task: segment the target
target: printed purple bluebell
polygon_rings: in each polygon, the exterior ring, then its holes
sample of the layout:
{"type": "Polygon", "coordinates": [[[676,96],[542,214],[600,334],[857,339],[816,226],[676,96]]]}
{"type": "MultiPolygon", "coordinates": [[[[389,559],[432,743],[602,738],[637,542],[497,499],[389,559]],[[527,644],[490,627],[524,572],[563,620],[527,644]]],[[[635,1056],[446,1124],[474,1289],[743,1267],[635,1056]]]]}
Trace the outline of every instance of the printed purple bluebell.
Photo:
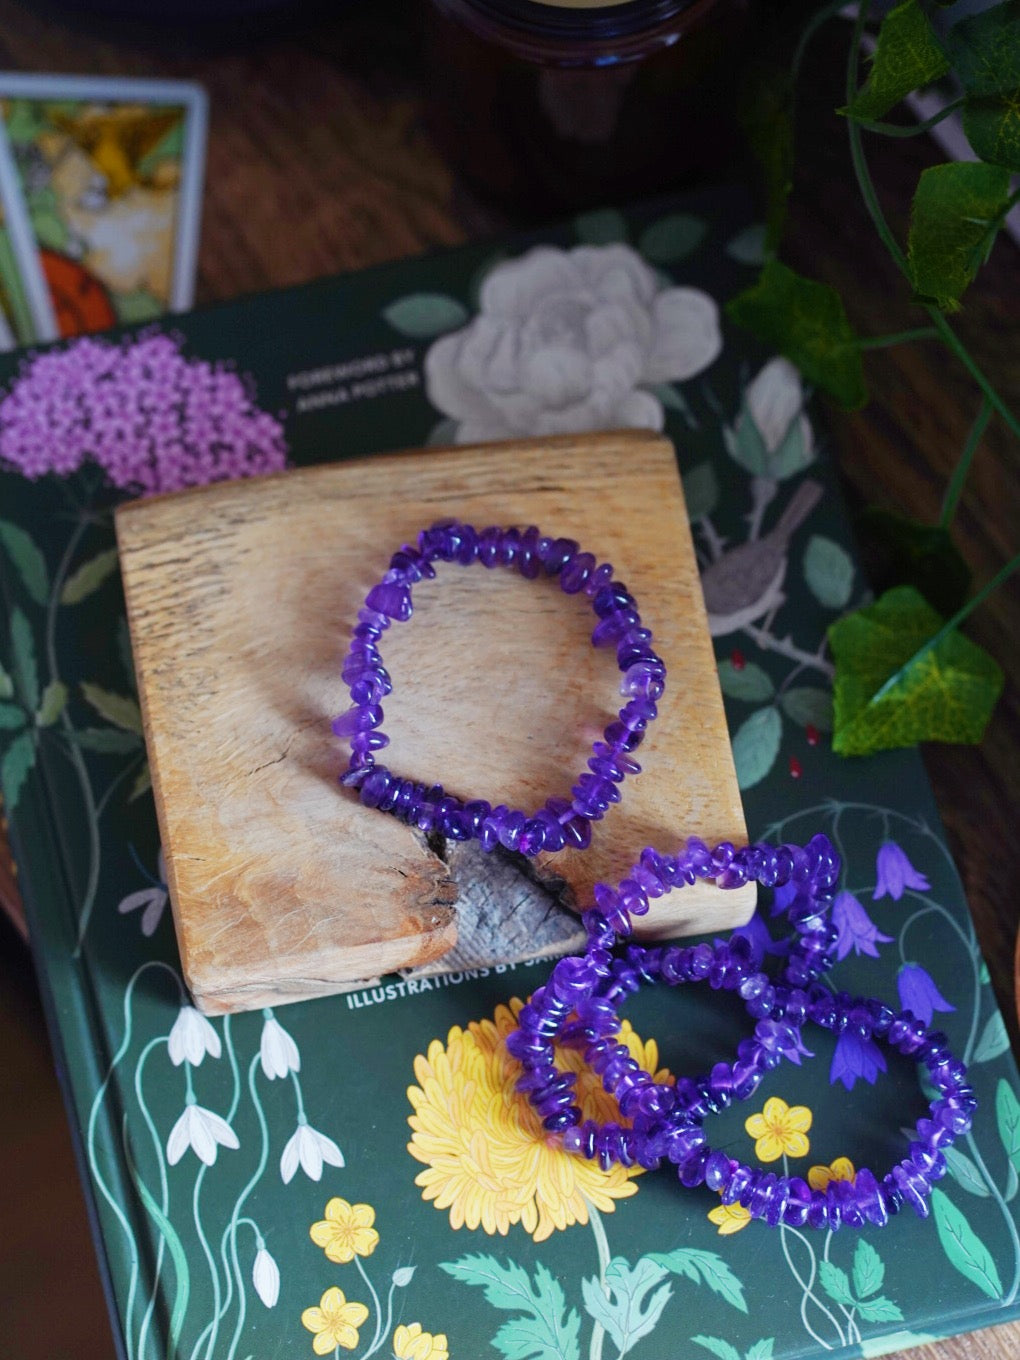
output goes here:
{"type": "Polygon", "coordinates": [[[879,849],[876,860],[876,870],[877,884],[873,894],[873,901],[888,895],[895,901],[899,901],[905,889],[909,888],[919,891],[929,891],[930,884],[926,876],[915,868],[902,848],[895,841],[886,841],[879,849]]]}
{"type": "Polygon", "coordinates": [[[832,910],[832,919],[839,932],[837,947],[837,957],[841,960],[852,951],[858,955],[864,954],[878,958],[878,944],[891,942],[892,938],[881,932],[871,920],[862,904],[851,893],[844,891],[836,896],[832,910]]]}
{"type": "Polygon", "coordinates": [[[900,968],[897,978],[897,986],[902,1009],[910,1011],[927,1025],[931,1023],[934,1011],[953,1012],[956,1008],[944,998],[930,975],[922,966],[912,963],[907,963],[900,968]]]}
{"type": "Polygon", "coordinates": [[[830,1068],[830,1083],[842,1082],[847,1091],[851,1090],[856,1080],[861,1078],[874,1085],[879,1073],[888,1071],[884,1056],[873,1039],[863,1037],[849,1028],[839,1036],[830,1068]]]}

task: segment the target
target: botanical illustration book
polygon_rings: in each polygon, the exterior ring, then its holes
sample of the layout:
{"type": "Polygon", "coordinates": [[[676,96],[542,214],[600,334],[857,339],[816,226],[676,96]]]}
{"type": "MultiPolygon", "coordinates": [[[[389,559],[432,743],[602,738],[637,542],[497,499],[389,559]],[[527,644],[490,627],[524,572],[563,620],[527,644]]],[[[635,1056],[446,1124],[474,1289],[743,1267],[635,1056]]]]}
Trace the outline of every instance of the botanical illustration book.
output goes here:
{"type": "MultiPolygon", "coordinates": [[[[844,760],[832,754],[829,624],[867,599],[815,410],[796,370],[728,326],[720,306],[752,280],[763,237],[740,196],[718,192],[581,217],[540,235],[459,249],[2,359],[0,410],[0,778],[54,1038],[76,1125],[121,1352],[131,1360],[333,1355],[409,1360],[667,1360],[869,1356],[1020,1314],[1020,1091],[1005,1029],[917,753],[844,760]],[[627,426],[664,428],[677,447],[751,837],[800,843],[823,830],[844,859],[833,915],[840,935],[832,986],[934,1019],[969,1067],[980,1102],[972,1132],[955,1145],[925,1221],[905,1208],[886,1228],[828,1233],[764,1226],[706,1189],[685,1190],[670,1171],[608,1170],[556,1150],[518,1095],[504,1037],[549,963],[416,978],[393,976],[331,998],[209,1021],[192,1007],[182,983],[149,782],[112,529],[112,508],[122,498],[375,451],[627,426]],[[761,560],[737,580],[726,559],[737,548],[761,560]]],[[[928,1103],[914,1067],[882,1047],[805,1027],[805,1052],[774,1070],[753,1099],[711,1120],[710,1141],[740,1160],[824,1182],[899,1162],[928,1103]]],[[[750,1023],[734,997],[697,986],[641,991],[626,1008],[625,1041],[649,1071],[699,1075],[732,1054],[750,1023]]],[[[764,889],[747,935],[773,968],[783,921],[764,889]]],[[[603,1088],[585,1071],[578,1085],[590,1114],[613,1117],[603,1088]]]]}

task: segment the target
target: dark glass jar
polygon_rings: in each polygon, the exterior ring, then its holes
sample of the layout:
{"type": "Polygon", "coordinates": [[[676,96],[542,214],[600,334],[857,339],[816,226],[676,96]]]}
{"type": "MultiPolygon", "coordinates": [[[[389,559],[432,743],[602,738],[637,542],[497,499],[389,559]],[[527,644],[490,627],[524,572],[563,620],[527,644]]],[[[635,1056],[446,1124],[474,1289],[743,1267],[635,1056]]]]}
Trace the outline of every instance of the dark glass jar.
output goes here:
{"type": "Polygon", "coordinates": [[[733,175],[733,159],[742,153],[733,115],[740,69],[746,56],[749,0],[499,0],[425,0],[432,126],[447,154],[477,189],[517,208],[576,207],[629,198],[684,183],[733,175]]]}

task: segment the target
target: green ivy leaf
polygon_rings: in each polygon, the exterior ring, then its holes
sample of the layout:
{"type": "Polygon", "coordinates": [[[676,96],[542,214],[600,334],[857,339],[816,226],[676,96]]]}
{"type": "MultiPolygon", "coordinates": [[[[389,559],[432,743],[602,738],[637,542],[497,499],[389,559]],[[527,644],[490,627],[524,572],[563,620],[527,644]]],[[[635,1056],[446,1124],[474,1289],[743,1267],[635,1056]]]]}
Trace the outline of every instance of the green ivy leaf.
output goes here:
{"type": "Polygon", "coordinates": [[[639,251],[648,260],[657,264],[672,264],[688,256],[698,248],[707,233],[707,223],[701,218],[685,213],[674,213],[659,219],[644,230],[639,239],[639,251]]]}
{"type": "Polygon", "coordinates": [[[1002,1283],[994,1259],[986,1246],[973,1230],[963,1213],[957,1208],[943,1191],[934,1188],[931,1197],[932,1209],[940,1242],[948,1260],[956,1269],[990,1298],[997,1300],[1003,1297],[1002,1283]]]}
{"type": "Polygon", "coordinates": [[[422,292],[404,296],[383,309],[383,317],[399,333],[413,339],[429,339],[461,327],[468,321],[468,313],[461,303],[452,297],[441,294],[422,292]]]}
{"type": "Polygon", "coordinates": [[[0,519],[0,542],[19,574],[27,592],[35,604],[44,605],[48,602],[49,587],[47,566],[43,555],[30,535],[16,524],[0,519]]]}
{"type": "Polygon", "coordinates": [[[985,99],[968,98],[965,103],[962,116],[963,129],[974,151],[981,160],[1020,172],[1020,91],[1015,91],[1010,95],[985,99]]]}
{"type": "Polygon", "coordinates": [[[1007,1051],[1010,1046],[1009,1037],[1001,1013],[996,1009],[986,1023],[974,1053],[972,1061],[976,1063],[990,1061],[1007,1051]]]}
{"type": "Polygon", "coordinates": [[[904,584],[914,586],[940,614],[948,618],[961,607],[969,593],[971,573],[955,546],[948,531],[942,527],[925,524],[888,510],[871,507],[864,511],[856,523],[866,558],[869,578],[879,592],[904,584]]]}
{"type": "Polygon", "coordinates": [[[850,599],[855,571],[853,561],[842,546],[826,536],[813,535],[807,544],[803,564],[804,577],[813,595],[824,607],[835,610],[844,608],[850,599]]]}
{"type": "Polygon", "coordinates": [[[879,1253],[867,1239],[860,1238],[855,1249],[853,1261],[853,1286],[858,1299],[864,1299],[880,1290],[884,1281],[885,1268],[879,1253]]]}
{"type": "Polygon", "coordinates": [[[996,1119],[1001,1142],[1012,1167],[1020,1173],[1020,1102],[1008,1081],[1001,1077],[996,1090],[996,1119]]]}
{"type": "Polygon", "coordinates": [[[942,1149],[945,1156],[949,1172],[960,1186],[970,1194],[983,1198],[990,1197],[990,1192],[985,1181],[973,1160],[954,1146],[950,1145],[942,1149]]]}
{"type": "Polygon", "coordinates": [[[60,601],[62,605],[74,605],[92,594],[115,571],[118,561],[118,550],[114,547],[99,553],[85,563],[68,578],[61,592],[60,601]]]}
{"type": "Polygon", "coordinates": [[[28,775],[35,763],[36,755],[35,743],[32,734],[28,732],[22,732],[13,740],[0,761],[0,787],[8,811],[12,812],[16,809],[21,791],[28,775]]]}
{"type": "Polygon", "coordinates": [[[846,1307],[852,1307],[856,1304],[851,1291],[849,1280],[845,1272],[830,1261],[823,1260],[819,1264],[819,1279],[825,1292],[833,1301],[846,1307]]]}
{"type": "Polygon", "coordinates": [[[989,655],[956,631],[947,634],[935,647],[927,647],[942,627],[942,620],[913,587],[900,587],[884,594],[875,604],[853,612],[829,626],[828,636],[836,664],[834,688],[835,733],[833,747],[841,755],[855,755],[912,745],[920,741],[979,742],[1004,683],[1001,669],[989,655]]]}
{"type": "Polygon", "coordinates": [[[628,241],[628,233],[627,221],[619,211],[612,209],[599,209],[578,215],[574,219],[575,234],[583,244],[594,245],[602,245],[628,241]]]}
{"type": "Polygon", "coordinates": [[[114,694],[92,683],[83,682],[81,686],[83,697],[98,713],[114,726],[141,736],[143,732],[142,718],[137,701],[131,697],[114,694]]]}
{"type": "Polygon", "coordinates": [[[14,693],[14,685],[11,677],[0,663],[0,700],[8,699],[12,697],[14,693]]]}
{"type": "Polygon", "coordinates": [[[778,755],[782,729],[782,721],[778,711],[771,705],[757,710],[736,730],[732,742],[734,760],[739,789],[745,790],[756,785],[768,775],[778,755]]]}
{"type": "Polygon", "coordinates": [[[33,712],[37,709],[40,699],[39,682],[34,643],[31,627],[25,614],[17,607],[12,610],[10,625],[15,684],[20,698],[26,709],[33,712]]]}
{"type": "Polygon", "coordinates": [[[908,272],[917,297],[950,312],[959,310],[961,296],[990,252],[1009,197],[1009,176],[1006,168],[975,162],[950,162],[923,170],[913,199],[908,244],[908,272]]]}
{"type": "Polygon", "coordinates": [[[56,679],[50,681],[43,692],[38,710],[36,714],[36,722],[39,727],[47,727],[55,723],[65,708],[68,696],[67,686],[61,681],[56,679]]]}
{"type": "Polygon", "coordinates": [[[831,692],[817,687],[804,686],[790,688],[782,693],[779,703],[789,719],[802,728],[812,725],[821,732],[830,732],[833,726],[833,704],[831,692]]]}
{"type": "Polygon", "coordinates": [[[0,730],[19,730],[26,726],[27,719],[24,711],[19,705],[0,703],[0,730]]]}
{"type": "Polygon", "coordinates": [[[873,1300],[859,1300],[856,1305],[859,1313],[864,1321],[875,1322],[882,1322],[903,1321],[903,1314],[899,1306],[889,1299],[881,1297],[873,1300]]]}
{"type": "Polygon", "coordinates": [[[754,267],[763,265],[767,256],[766,243],[766,228],[764,224],[754,224],[737,233],[727,244],[725,248],[727,254],[740,263],[754,267]]]}
{"type": "Polygon", "coordinates": [[[703,1283],[726,1301],[743,1313],[748,1311],[742,1284],[722,1257],[717,1253],[703,1249],[682,1247],[666,1253],[651,1253],[645,1258],[671,1272],[696,1283],[703,1283]]]}
{"type": "Polygon", "coordinates": [[[719,487],[714,467],[710,461],[704,461],[685,471],[682,476],[684,496],[689,520],[693,522],[701,518],[709,516],[717,506],[719,499],[719,487]]]}
{"type": "Polygon", "coordinates": [[[855,120],[876,121],[913,90],[937,80],[949,70],[950,64],[917,0],[907,0],[886,15],[880,29],[867,82],[843,112],[855,120]]]}
{"type": "Polygon", "coordinates": [[[691,1338],[693,1342],[705,1348],[720,1360],[741,1360],[740,1354],[734,1345],[724,1339],[703,1335],[699,1335],[691,1338]]]}
{"type": "Polygon", "coordinates": [[[829,286],[803,277],[776,260],[767,261],[756,284],[727,303],[726,312],[733,322],[752,331],[761,341],[789,358],[807,380],[826,391],[845,409],[858,409],[867,401],[860,350],[838,293],[829,286]]]}
{"type": "Polygon", "coordinates": [[[83,749],[102,754],[125,754],[139,751],[142,739],[135,733],[115,728],[86,728],[74,734],[78,745],[83,749]]]}
{"type": "Polygon", "coordinates": [[[1015,0],[1006,1],[958,22],[948,32],[945,39],[946,50],[952,61],[955,73],[967,94],[979,96],[1004,95],[1020,89],[1020,8],[1015,0]]]}
{"type": "Polygon", "coordinates": [[[770,699],[776,694],[773,682],[765,670],[753,662],[746,663],[739,669],[733,665],[732,660],[726,659],[718,664],[718,673],[722,692],[729,697],[748,702],[762,702],[770,699]]]}

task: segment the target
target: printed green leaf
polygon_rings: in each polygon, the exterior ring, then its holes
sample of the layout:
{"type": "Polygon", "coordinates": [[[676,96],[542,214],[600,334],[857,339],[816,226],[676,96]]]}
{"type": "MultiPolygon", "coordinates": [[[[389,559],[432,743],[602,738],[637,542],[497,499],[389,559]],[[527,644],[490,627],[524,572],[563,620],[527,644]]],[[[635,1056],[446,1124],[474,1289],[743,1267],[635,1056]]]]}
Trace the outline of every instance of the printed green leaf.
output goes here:
{"type": "Polygon", "coordinates": [[[68,578],[61,592],[60,599],[61,604],[68,605],[76,604],[91,594],[115,571],[118,561],[118,550],[114,547],[101,552],[82,565],[75,573],[68,578]]]}
{"type": "Polygon", "coordinates": [[[61,680],[52,680],[44,690],[36,716],[36,722],[39,727],[50,727],[59,717],[66,705],[68,694],[67,686],[61,680]]]}
{"type": "Polygon", "coordinates": [[[1004,1193],[1004,1198],[1006,1203],[1010,1203],[1015,1197],[1020,1186],[1020,1177],[1014,1165],[1011,1162],[1008,1167],[1007,1181],[1004,1193]]]}
{"type": "Polygon", "coordinates": [[[0,761],[0,786],[8,812],[12,812],[16,809],[21,791],[28,775],[35,763],[36,749],[32,734],[28,732],[22,732],[11,742],[0,761]]]}
{"type": "Polygon", "coordinates": [[[886,15],[880,28],[868,80],[844,112],[856,120],[877,120],[913,90],[937,80],[949,70],[949,62],[917,0],[907,0],[886,15]]]}
{"type": "Polygon", "coordinates": [[[982,959],[979,974],[979,980],[982,985],[990,985],[991,981],[990,974],[987,964],[987,962],[982,959]]]}
{"type": "Polygon", "coordinates": [[[738,669],[731,660],[727,659],[717,664],[721,690],[724,694],[735,699],[760,703],[773,697],[775,690],[772,680],[764,669],[752,662],[746,663],[738,669]]]}
{"type": "Polygon", "coordinates": [[[966,99],[962,115],[962,125],[971,147],[981,160],[1020,172],[1020,90],[1016,90],[1007,95],[984,99],[973,97],[966,99]]]}
{"type": "Polygon", "coordinates": [[[11,639],[15,685],[23,705],[33,713],[37,708],[40,700],[39,682],[34,643],[31,627],[25,614],[16,606],[11,613],[11,639]]]}
{"type": "Polygon", "coordinates": [[[699,1335],[691,1338],[692,1341],[708,1350],[720,1360],[741,1360],[739,1351],[729,1342],[721,1338],[699,1335]]]}
{"type": "Polygon", "coordinates": [[[612,209],[600,209],[578,215],[574,220],[575,234],[583,244],[602,245],[625,241],[629,238],[626,220],[619,211],[612,209]]]}
{"type": "Polygon", "coordinates": [[[726,312],[733,322],[752,331],[761,340],[790,359],[808,381],[823,389],[846,409],[858,409],[867,401],[860,350],[838,293],[829,286],[803,277],[776,260],[767,261],[756,284],[727,303],[726,312]]]}
{"type": "Polygon", "coordinates": [[[86,701],[103,717],[115,726],[141,736],[143,732],[141,713],[137,702],[133,697],[117,695],[89,682],[84,682],[81,686],[82,693],[86,701]]]}
{"type": "Polygon", "coordinates": [[[9,699],[14,695],[14,686],[12,678],[2,665],[0,665],[0,700],[9,699]]]}
{"type": "Polygon", "coordinates": [[[1010,1044],[1009,1037],[1001,1013],[996,1009],[986,1023],[972,1058],[972,1062],[987,1062],[1008,1051],[1010,1044]]]}
{"type": "Polygon", "coordinates": [[[745,1360],[773,1360],[775,1338],[761,1338],[751,1346],[745,1354],[745,1360]]]}
{"type": "Polygon", "coordinates": [[[683,487],[688,516],[691,522],[710,515],[717,506],[719,499],[719,489],[716,474],[710,461],[705,461],[694,466],[683,473],[683,487]]]}
{"type": "Polygon", "coordinates": [[[964,19],[953,26],[946,35],[945,44],[956,74],[968,95],[982,96],[1005,95],[1020,89],[1020,9],[1015,0],[1005,2],[964,19]]]}
{"type": "Polygon", "coordinates": [[[939,526],[925,524],[894,512],[869,506],[857,521],[858,534],[867,557],[869,578],[879,593],[899,585],[913,585],[941,615],[948,618],[961,607],[969,593],[971,574],[947,530],[939,526]]]}
{"type": "Polygon", "coordinates": [[[973,1160],[957,1148],[951,1145],[942,1149],[945,1156],[950,1173],[960,1186],[970,1194],[983,1198],[989,1197],[990,1193],[985,1181],[973,1160]]]}
{"type": "Polygon", "coordinates": [[[953,1203],[943,1191],[936,1188],[932,1191],[931,1202],[939,1239],[948,1260],[958,1271],[992,1299],[1002,1299],[1003,1290],[997,1267],[988,1249],[971,1227],[963,1213],[953,1203]]]}
{"type": "Polygon", "coordinates": [[[850,598],[854,577],[854,565],[849,555],[841,545],[824,535],[813,535],[807,544],[803,565],[805,580],[817,600],[828,609],[843,609],[850,598]]]}
{"type": "Polygon", "coordinates": [[[740,1311],[746,1313],[747,1308],[742,1285],[723,1258],[714,1252],[693,1248],[679,1248],[667,1253],[652,1253],[647,1255],[646,1259],[672,1273],[691,1280],[696,1283],[704,1283],[714,1292],[740,1311]]]}
{"type": "Polygon", "coordinates": [[[770,453],[749,411],[745,402],[742,407],[740,416],[733,426],[724,426],[723,431],[724,440],[728,453],[742,468],[753,476],[766,477],[770,475],[770,453]]]}
{"type": "Polygon", "coordinates": [[[849,1280],[845,1272],[830,1261],[822,1260],[819,1264],[819,1279],[826,1294],[837,1303],[849,1307],[853,1307],[855,1303],[851,1290],[849,1280]]]}
{"type": "Polygon", "coordinates": [[[639,1340],[653,1330],[673,1292],[668,1284],[657,1289],[667,1272],[644,1256],[632,1267],[624,1258],[614,1257],[605,1269],[605,1286],[609,1291],[608,1298],[596,1276],[582,1280],[582,1292],[586,1310],[591,1317],[604,1328],[622,1356],[639,1340]]]}
{"type": "Polygon", "coordinates": [[[811,724],[821,732],[828,732],[832,730],[833,722],[833,704],[831,692],[817,687],[805,686],[791,688],[782,693],[779,701],[782,708],[791,721],[804,728],[811,724]]]}
{"type": "Polygon", "coordinates": [[[648,260],[656,264],[671,264],[685,258],[696,250],[707,234],[707,223],[701,218],[685,213],[674,213],[663,217],[646,228],[641,234],[638,247],[640,252],[648,260]]]}
{"type": "Polygon", "coordinates": [[[884,1281],[885,1267],[879,1254],[872,1244],[862,1237],[856,1245],[853,1261],[853,1286],[858,1299],[864,1299],[880,1290],[884,1281]]]}
{"type": "Polygon", "coordinates": [[[743,790],[753,787],[767,776],[777,757],[781,739],[782,721],[777,709],[771,705],[757,710],[738,728],[732,739],[734,760],[739,787],[743,790]]]}
{"type": "Polygon", "coordinates": [[[416,1272],[416,1267],[409,1267],[397,1268],[392,1274],[391,1279],[394,1286],[400,1288],[408,1287],[416,1272]]]}
{"type": "Polygon", "coordinates": [[[75,739],[80,748],[102,754],[126,754],[138,751],[141,745],[141,738],[135,733],[115,728],[89,728],[76,732],[75,739]]]}
{"type": "Polygon", "coordinates": [[[908,240],[908,272],[917,297],[950,312],[959,309],[961,296],[988,255],[1007,205],[1010,179],[1006,168],[977,162],[950,162],[923,170],[913,199],[908,240]]]}
{"type": "Polygon", "coordinates": [[[24,711],[19,705],[0,703],[0,730],[18,730],[26,726],[27,719],[24,711]]]}
{"type": "Polygon", "coordinates": [[[20,576],[26,590],[32,600],[39,605],[45,605],[48,601],[49,584],[47,567],[43,555],[29,534],[18,526],[8,521],[0,520],[0,542],[20,576]]]}
{"type": "Polygon", "coordinates": [[[151,788],[151,769],[147,760],[143,765],[136,778],[129,795],[128,801],[132,802],[151,788]]]}
{"type": "Polygon", "coordinates": [[[728,242],[725,248],[727,254],[738,262],[749,266],[760,267],[766,260],[766,229],[764,224],[754,224],[741,231],[728,242]]]}
{"type": "Polygon", "coordinates": [[[900,587],[884,594],[876,603],[847,615],[829,627],[828,636],[836,663],[834,690],[835,731],[833,748],[842,755],[868,754],[878,750],[912,745],[920,741],[978,742],[1003,685],[1002,671],[989,655],[956,631],[947,634],[936,646],[923,650],[942,627],[942,620],[913,587],[900,587]]]}
{"type": "Polygon", "coordinates": [[[459,301],[446,295],[422,292],[408,295],[395,301],[383,310],[383,317],[399,333],[413,339],[428,339],[456,329],[464,325],[468,319],[468,313],[459,301]]]}
{"type": "Polygon", "coordinates": [[[697,422],[685,397],[675,384],[671,383],[648,384],[648,389],[661,403],[666,411],[673,411],[681,415],[689,428],[697,428],[697,422]]]}
{"type": "Polygon", "coordinates": [[[999,1134],[1001,1142],[1012,1167],[1020,1174],[1020,1102],[1012,1088],[1005,1078],[1001,1078],[996,1091],[996,1115],[999,1134]]]}
{"type": "Polygon", "coordinates": [[[899,1306],[891,1300],[884,1297],[875,1299],[861,1300],[856,1303],[859,1314],[863,1320],[871,1322],[894,1322],[903,1320],[903,1314],[899,1306]]]}
{"type": "Polygon", "coordinates": [[[511,1261],[504,1264],[486,1254],[462,1257],[458,1262],[440,1263],[440,1268],[462,1282],[484,1288],[486,1300],[495,1307],[508,1310],[522,1310],[529,1316],[513,1319],[504,1325],[493,1339],[493,1344],[510,1360],[579,1360],[580,1316],[572,1308],[564,1319],[566,1303],[562,1288],[543,1264],[537,1264],[534,1285],[521,1265],[511,1261]]]}

